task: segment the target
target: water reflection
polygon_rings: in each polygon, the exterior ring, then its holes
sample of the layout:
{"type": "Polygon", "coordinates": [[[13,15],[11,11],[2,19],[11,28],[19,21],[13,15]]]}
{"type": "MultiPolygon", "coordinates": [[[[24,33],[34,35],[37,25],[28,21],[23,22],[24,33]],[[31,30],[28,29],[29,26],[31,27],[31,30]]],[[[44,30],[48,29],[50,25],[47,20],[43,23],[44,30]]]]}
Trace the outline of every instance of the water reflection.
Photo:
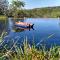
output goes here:
{"type": "Polygon", "coordinates": [[[60,18],[57,20],[59,20],[58,24],[60,27],[60,18]]]}
{"type": "Polygon", "coordinates": [[[9,21],[5,20],[0,20],[0,34],[1,36],[2,32],[7,30],[7,22],[9,21]]]}
{"type": "Polygon", "coordinates": [[[27,30],[31,31],[29,30],[33,29],[34,31],[34,28],[19,28],[21,29],[17,28],[13,28],[15,29],[13,31],[17,32],[21,32],[27,30]]]}

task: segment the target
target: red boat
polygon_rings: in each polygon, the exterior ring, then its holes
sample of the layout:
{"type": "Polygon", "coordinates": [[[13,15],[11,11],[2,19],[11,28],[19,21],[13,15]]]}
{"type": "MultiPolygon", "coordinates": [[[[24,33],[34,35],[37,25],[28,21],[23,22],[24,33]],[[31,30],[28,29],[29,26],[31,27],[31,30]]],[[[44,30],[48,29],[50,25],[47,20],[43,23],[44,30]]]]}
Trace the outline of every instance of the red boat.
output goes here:
{"type": "Polygon", "coordinates": [[[15,26],[18,28],[33,28],[33,25],[35,24],[25,23],[27,22],[22,22],[18,21],[20,22],[15,22],[15,26]]]}

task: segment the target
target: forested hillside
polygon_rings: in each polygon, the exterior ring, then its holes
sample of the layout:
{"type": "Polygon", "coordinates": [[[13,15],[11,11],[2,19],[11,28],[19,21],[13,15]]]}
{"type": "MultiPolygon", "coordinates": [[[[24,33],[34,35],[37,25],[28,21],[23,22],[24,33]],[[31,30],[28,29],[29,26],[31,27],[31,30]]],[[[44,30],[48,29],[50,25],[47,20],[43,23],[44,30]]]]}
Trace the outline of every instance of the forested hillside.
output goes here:
{"type": "Polygon", "coordinates": [[[24,10],[24,12],[27,16],[28,17],[35,17],[39,18],[40,17],[45,17],[45,18],[49,17],[47,18],[51,17],[49,18],[54,17],[52,18],[60,17],[60,7],[59,6],[57,7],[51,7],[41,8],[37,8],[28,10],[24,10]]]}

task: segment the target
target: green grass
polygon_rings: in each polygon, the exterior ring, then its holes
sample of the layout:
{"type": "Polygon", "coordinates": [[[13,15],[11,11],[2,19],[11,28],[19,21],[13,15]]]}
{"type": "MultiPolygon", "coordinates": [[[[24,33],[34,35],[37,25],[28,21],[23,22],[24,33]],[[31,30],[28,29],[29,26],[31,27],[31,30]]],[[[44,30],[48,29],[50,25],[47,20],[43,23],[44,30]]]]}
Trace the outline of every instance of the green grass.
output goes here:
{"type": "Polygon", "coordinates": [[[2,42],[5,35],[6,37],[7,33],[8,32],[3,31],[0,37],[0,42],[2,42]]]}
{"type": "Polygon", "coordinates": [[[1,15],[0,16],[0,20],[6,20],[7,18],[7,16],[1,15]]]}
{"type": "MultiPolygon", "coordinates": [[[[29,39],[26,38],[23,43],[23,50],[21,46],[20,47],[20,48],[16,46],[17,40],[16,41],[13,45],[9,51],[5,46],[6,51],[5,49],[5,53],[4,51],[3,53],[4,49],[0,52],[0,60],[59,60],[60,58],[60,46],[56,46],[52,47],[48,50],[45,49],[45,46],[42,45],[41,47],[43,47],[41,49],[37,49],[35,43],[34,45],[34,41],[32,46],[31,47],[27,40],[29,39]],[[12,51],[13,46],[15,49],[15,51],[12,51]]],[[[52,36],[47,37],[50,38],[52,36]]]]}

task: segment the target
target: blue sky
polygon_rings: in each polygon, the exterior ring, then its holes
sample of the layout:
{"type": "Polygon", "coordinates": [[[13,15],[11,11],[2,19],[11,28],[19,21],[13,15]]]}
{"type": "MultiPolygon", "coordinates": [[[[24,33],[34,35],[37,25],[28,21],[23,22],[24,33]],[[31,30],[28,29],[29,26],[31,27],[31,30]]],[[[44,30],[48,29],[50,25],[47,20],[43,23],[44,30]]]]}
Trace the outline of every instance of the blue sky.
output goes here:
{"type": "MultiPolygon", "coordinates": [[[[48,7],[56,6],[60,6],[60,0],[21,0],[24,1],[26,5],[25,6],[24,8],[29,9],[35,8],[48,7]]],[[[11,0],[8,1],[11,2],[11,0]]]]}

